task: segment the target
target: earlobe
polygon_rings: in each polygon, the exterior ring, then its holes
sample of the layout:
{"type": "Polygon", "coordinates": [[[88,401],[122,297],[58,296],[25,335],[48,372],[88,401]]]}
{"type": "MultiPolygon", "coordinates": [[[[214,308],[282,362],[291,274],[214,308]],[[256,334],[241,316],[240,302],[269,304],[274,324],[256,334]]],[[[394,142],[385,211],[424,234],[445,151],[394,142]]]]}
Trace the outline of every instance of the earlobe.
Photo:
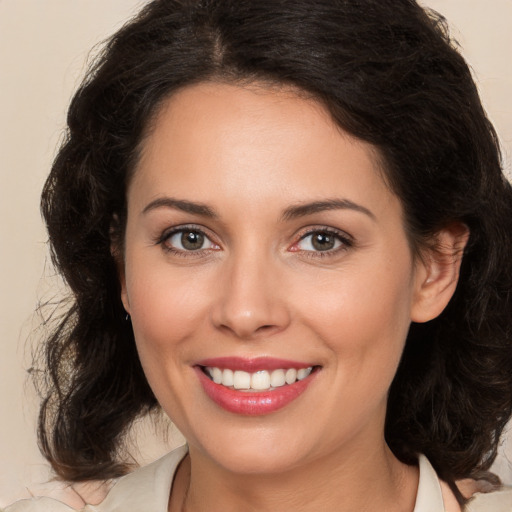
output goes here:
{"type": "Polygon", "coordinates": [[[117,272],[118,277],[120,286],[120,297],[124,308],[127,313],[131,316],[130,305],[127,290],[125,273],[124,260],[123,258],[119,258],[112,254],[116,262],[117,272]]]}
{"type": "Polygon", "coordinates": [[[130,316],[130,307],[126,287],[125,268],[124,255],[123,253],[120,232],[120,224],[118,215],[114,214],[110,227],[110,252],[116,266],[120,287],[120,297],[125,310],[130,316]]]}
{"type": "Polygon", "coordinates": [[[420,323],[429,321],[437,317],[446,307],[454,293],[457,285],[464,250],[469,238],[469,229],[465,224],[458,222],[451,224],[437,233],[432,247],[422,252],[417,265],[415,277],[413,302],[411,310],[411,321],[420,323]]]}
{"type": "Polygon", "coordinates": [[[131,312],[129,300],[126,287],[126,281],[124,275],[124,268],[122,274],[123,275],[119,274],[121,293],[121,300],[124,308],[128,315],[131,315],[131,312]]]}

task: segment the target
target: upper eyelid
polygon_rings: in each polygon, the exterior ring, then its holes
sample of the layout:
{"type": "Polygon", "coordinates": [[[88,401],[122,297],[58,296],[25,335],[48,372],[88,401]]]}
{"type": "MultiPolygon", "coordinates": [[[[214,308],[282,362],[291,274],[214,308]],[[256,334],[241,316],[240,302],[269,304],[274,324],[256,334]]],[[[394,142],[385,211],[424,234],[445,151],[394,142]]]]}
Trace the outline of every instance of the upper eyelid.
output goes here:
{"type": "Polygon", "coordinates": [[[345,231],[343,230],[327,226],[311,226],[300,230],[303,232],[298,235],[298,241],[303,239],[308,236],[320,232],[325,232],[330,233],[348,241],[354,244],[354,237],[345,231]]]}
{"type": "Polygon", "coordinates": [[[174,253],[175,256],[179,256],[191,258],[197,258],[202,256],[200,255],[210,254],[212,250],[217,250],[221,247],[214,239],[214,238],[207,233],[205,228],[189,224],[187,225],[179,225],[165,229],[159,236],[154,239],[154,244],[161,247],[162,250],[167,253],[174,253]],[[169,240],[178,233],[188,232],[196,232],[200,233],[212,244],[218,248],[207,247],[195,250],[188,250],[175,247],[169,240]]]}
{"type": "MultiPolygon", "coordinates": [[[[293,246],[308,236],[320,232],[326,232],[338,237],[346,244],[350,243],[352,246],[355,242],[354,237],[345,231],[331,226],[319,225],[314,225],[312,226],[307,226],[299,230],[294,236],[294,240],[291,245],[293,246]]],[[[200,232],[213,243],[220,246],[219,237],[209,229],[202,225],[192,223],[178,225],[165,229],[156,237],[155,242],[158,243],[163,243],[173,235],[180,232],[188,230],[200,232]]]]}
{"type": "Polygon", "coordinates": [[[193,224],[185,224],[183,225],[179,225],[165,229],[163,230],[157,238],[160,242],[164,241],[174,234],[188,230],[191,231],[199,232],[212,241],[212,238],[216,238],[211,235],[211,231],[204,227],[199,225],[193,224]]]}
{"type": "Polygon", "coordinates": [[[311,227],[311,226],[303,231],[292,245],[288,247],[287,251],[300,253],[309,258],[316,258],[333,257],[341,253],[354,248],[356,245],[354,237],[345,231],[327,226],[319,226],[311,227]],[[340,245],[336,248],[329,249],[324,251],[319,251],[299,248],[297,245],[310,236],[316,233],[323,233],[321,232],[330,234],[338,238],[340,245]]]}

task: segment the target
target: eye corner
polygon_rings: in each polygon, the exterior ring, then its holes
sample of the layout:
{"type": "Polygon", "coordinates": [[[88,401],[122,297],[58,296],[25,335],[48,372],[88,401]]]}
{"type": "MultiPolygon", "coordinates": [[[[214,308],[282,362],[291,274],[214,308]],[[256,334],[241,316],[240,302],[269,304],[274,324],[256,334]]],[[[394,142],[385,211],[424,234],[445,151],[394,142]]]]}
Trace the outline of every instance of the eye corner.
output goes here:
{"type": "Polygon", "coordinates": [[[298,239],[289,247],[288,252],[301,253],[309,257],[321,257],[334,256],[343,251],[346,251],[354,246],[354,241],[353,237],[346,233],[334,228],[322,226],[308,228],[299,234],[298,239]]]}
{"type": "Polygon", "coordinates": [[[213,251],[220,251],[221,247],[214,239],[204,228],[194,225],[180,225],[166,229],[159,235],[155,241],[155,245],[160,245],[164,252],[181,257],[189,257],[196,258],[203,257],[209,254],[213,251]]]}

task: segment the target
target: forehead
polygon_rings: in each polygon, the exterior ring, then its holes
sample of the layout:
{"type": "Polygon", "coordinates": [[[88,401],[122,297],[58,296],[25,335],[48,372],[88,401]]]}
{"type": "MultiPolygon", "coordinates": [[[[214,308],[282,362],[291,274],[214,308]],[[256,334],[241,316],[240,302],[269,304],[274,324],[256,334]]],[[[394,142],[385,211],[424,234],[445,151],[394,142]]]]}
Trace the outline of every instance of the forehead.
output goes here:
{"type": "Polygon", "coordinates": [[[215,200],[215,192],[227,200],[240,201],[252,204],[274,202],[320,199],[339,193],[359,202],[386,202],[396,199],[385,184],[378,151],[374,147],[347,134],[338,127],[322,104],[291,89],[278,89],[255,84],[243,86],[215,83],[202,83],[184,88],[169,98],[161,107],[144,142],[132,189],[145,188],[147,196],[155,196],[162,193],[181,196],[198,201],[215,200]]]}

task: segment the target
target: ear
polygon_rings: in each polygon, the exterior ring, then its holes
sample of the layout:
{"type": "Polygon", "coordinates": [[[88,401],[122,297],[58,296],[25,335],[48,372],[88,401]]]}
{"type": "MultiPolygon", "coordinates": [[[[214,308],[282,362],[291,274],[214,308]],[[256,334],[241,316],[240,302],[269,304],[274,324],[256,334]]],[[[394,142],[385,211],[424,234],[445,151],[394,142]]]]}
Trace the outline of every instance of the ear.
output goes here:
{"type": "Polygon", "coordinates": [[[427,322],[437,317],[444,310],[454,293],[457,285],[464,250],[469,238],[469,228],[461,222],[454,222],[438,232],[434,238],[434,243],[428,248],[422,251],[416,265],[413,302],[411,310],[411,321],[416,322],[427,322]]]}
{"type": "Polygon", "coordinates": [[[110,227],[109,235],[110,237],[110,252],[115,262],[117,270],[117,275],[119,280],[121,292],[120,297],[123,304],[124,308],[128,314],[132,314],[130,312],[129,302],[126,288],[125,265],[122,237],[120,231],[120,224],[118,215],[114,214],[110,227]]]}
{"type": "Polygon", "coordinates": [[[125,270],[124,259],[118,262],[117,262],[118,272],[118,277],[120,284],[120,288],[121,292],[120,294],[122,303],[125,310],[131,316],[131,311],[130,304],[127,291],[125,274],[125,270]]]}

